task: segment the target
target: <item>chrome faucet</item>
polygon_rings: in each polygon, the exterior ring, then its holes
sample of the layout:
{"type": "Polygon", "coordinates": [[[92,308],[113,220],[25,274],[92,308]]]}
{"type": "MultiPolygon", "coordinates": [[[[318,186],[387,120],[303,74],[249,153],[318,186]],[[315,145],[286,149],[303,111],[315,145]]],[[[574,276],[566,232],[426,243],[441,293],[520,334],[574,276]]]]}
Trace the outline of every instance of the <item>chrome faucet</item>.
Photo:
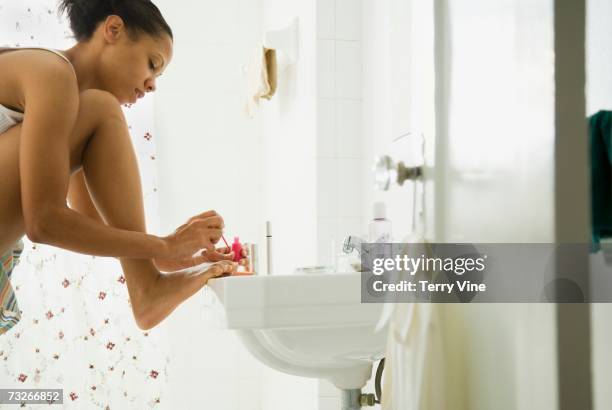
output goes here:
{"type": "MultiPolygon", "coordinates": [[[[344,240],[342,249],[344,253],[349,254],[354,250],[357,251],[358,255],[361,256],[362,245],[365,241],[361,238],[353,235],[349,235],[344,240]]],[[[366,248],[365,251],[366,253],[370,253],[366,248]]]]}

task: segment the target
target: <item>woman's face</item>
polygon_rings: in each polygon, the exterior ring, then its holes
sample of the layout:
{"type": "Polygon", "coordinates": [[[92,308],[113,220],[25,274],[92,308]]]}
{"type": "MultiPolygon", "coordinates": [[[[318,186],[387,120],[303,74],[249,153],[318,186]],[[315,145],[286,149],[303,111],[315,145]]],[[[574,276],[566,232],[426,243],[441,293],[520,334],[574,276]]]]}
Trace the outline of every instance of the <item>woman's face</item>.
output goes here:
{"type": "Polygon", "coordinates": [[[169,35],[164,33],[159,36],[153,36],[143,33],[139,33],[136,38],[130,38],[121,19],[116,16],[109,16],[103,27],[106,44],[101,56],[99,75],[102,88],[112,93],[122,104],[129,103],[134,103],[148,92],[156,91],[156,80],[163,72],[172,59],[173,43],[169,35]]]}

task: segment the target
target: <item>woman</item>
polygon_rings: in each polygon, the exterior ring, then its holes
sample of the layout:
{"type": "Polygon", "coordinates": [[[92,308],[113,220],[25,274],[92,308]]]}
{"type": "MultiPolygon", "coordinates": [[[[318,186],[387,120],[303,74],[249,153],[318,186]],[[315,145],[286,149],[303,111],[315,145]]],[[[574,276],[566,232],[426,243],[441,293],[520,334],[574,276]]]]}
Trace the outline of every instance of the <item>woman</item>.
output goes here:
{"type": "Polygon", "coordinates": [[[0,220],[0,263],[0,333],[7,331],[19,320],[20,314],[9,282],[13,255],[18,253],[20,239],[25,233],[30,240],[86,254],[120,258],[136,323],[142,329],[152,328],[170,314],[179,304],[202,288],[210,278],[236,272],[229,248],[214,250],[224,227],[223,218],[213,211],[205,212],[192,218],[169,236],[159,237],[146,233],[142,192],[136,159],[120,104],[133,103],[156,88],[156,80],[171,62],[173,43],[172,32],[156,6],[148,0],[61,0],[59,9],[67,13],[77,44],[62,52],[46,49],[0,49],[0,220]],[[160,271],[176,271],[205,261],[218,262],[203,272],[188,274],[177,272],[164,275],[160,271]],[[201,249],[207,250],[197,257],[192,257],[201,249]]]}

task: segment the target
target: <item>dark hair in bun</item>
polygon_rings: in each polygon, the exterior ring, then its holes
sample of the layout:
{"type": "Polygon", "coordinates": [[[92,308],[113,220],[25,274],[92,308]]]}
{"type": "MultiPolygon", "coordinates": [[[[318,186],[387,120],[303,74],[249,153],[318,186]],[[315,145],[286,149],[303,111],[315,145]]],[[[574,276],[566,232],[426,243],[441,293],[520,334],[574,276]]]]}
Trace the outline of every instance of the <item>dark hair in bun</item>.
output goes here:
{"type": "Polygon", "coordinates": [[[165,33],[173,37],[172,31],[159,10],[150,0],[59,0],[59,11],[67,14],[73,34],[77,41],[86,41],[91,38],[98,25],[110,15],[116,15],[121,17],[131,35],[135,35],[140,31],[155,36],[159,36],[165,33]]]}

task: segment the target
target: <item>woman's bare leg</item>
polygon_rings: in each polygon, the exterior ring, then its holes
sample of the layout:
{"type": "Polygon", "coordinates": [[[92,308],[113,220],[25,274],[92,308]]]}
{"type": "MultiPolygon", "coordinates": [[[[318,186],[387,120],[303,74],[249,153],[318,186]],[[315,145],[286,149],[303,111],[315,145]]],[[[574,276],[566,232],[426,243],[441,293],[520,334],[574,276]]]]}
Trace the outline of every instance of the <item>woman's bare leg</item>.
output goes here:
{"type": "MultiPolygon", "coordinates": [[[[79,152],[88,189],[99,212],[109,225],[122,229],[146,232],[143,197],[137,160],[122,111],[114,98],[110,94],[96,90],[88,90],[81,94],[79,121],[75,129],[75,134],[89,136],[84,144],[74,143],[77,163],[79,152]]],[[[161,275],[154,265],[151,259],[133,259],[121,258],[120,260],[125,276],[133,311],[137,324],[142,328],[153,327],[167,316],[183,301],[199,290],[209,278],[223,274],[223,267],[215,268],[205,274],[173,274],[161,275]]]]}

